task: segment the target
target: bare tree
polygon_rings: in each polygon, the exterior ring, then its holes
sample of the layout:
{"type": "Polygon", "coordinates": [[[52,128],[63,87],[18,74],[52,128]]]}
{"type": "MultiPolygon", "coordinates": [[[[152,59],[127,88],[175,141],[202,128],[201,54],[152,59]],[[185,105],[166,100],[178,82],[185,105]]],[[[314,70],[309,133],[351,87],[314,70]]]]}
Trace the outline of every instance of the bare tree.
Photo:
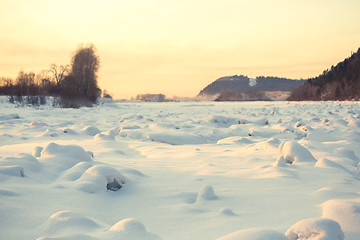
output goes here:
{"type": "Polygon", "coordinates": [[[52,92],[52,87],[54,84],[50,81],[51,77],[48,70],[41,70],[36,76],[36,85],[38,89],[38,94],[41,96],[50,95],[52,92]]]}
{"type": "Polygon", "coordinates": [[[11,95],[13,90],[13,88],[14,82],[13,84],[13,79],[4,77],[0,77],[0,95],[11,95]]]}
{"type": "Polygon", "coordinates": [[[58,66],[55,64],[51,64],[49,71],[51,73],[53,78],[55,82],[58,87],[59,88],[60,88],[65,77],[69,72],[70,66],[68,65],[62,65],[58,66]]]}
{"type": "Polygon", "coordinates": [[[0,86],[3,87],[9,86],[13,85],[13,80],[11,78],[1,77],[0,78],[0,86]]]}
{"type": "Polygon", "coordinates": [[[30,73],[26,73],[22,71],[20,71],[16,80],[17,94],[19,96],[23,96],[34,95],[34,91],[33,90],[35,86],[35,73],[31,72],[30,73]]]}

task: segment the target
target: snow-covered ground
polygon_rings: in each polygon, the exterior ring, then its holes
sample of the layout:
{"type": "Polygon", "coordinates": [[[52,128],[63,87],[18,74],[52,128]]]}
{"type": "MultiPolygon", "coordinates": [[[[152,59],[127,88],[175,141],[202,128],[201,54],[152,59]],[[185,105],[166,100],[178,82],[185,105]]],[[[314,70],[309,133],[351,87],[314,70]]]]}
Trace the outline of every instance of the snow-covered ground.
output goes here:
{"type": "Polygon", "coordinates": [[[360,106],[358,102],[322,102],[312,103],[262,102],[219,103],[207,102],[147,103],[128,102],[120,103],[105,103],[98,107],[75,109],[17,107],[3,101],[0,105],[0,239],[77,239],[127,239],[201,240],[218,239],[226,240],[245,239],[313,239],[360,239],[360,106]]]}

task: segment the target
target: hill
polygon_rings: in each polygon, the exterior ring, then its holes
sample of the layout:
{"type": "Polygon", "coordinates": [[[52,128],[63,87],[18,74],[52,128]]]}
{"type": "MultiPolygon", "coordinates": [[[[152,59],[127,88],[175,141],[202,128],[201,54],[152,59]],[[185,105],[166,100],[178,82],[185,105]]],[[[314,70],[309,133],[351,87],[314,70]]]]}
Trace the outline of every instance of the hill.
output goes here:
{"type": "MultiPolygon", "coordinates": [[[[198,97],[215,97],[221,95],[221,100],[226,100],[223,95],[227,95],[231,96],[231,100],[235,100],[233,96],[242,96],[245,94],[247,97],[250,93],[251,96],[261,96],[265,94],[265,92],[288,92],[305,83],[305,81],[301,80],[295,80],[283,78],[273,77],[269,77],[259,76],[254,79],[243,75],[237,75],[233,76],[229,76],[220,78],[210,84],[202,90],[199,93],[198,97]]],[[[258,100],[256,99],[249,99],[252,100],[258,100]]],[[[242,100],[241,98],[236,100],[242,100]]]]}
{"type": "Polygon", "coordinates": [[[309,79],[307,81],[304,85],[299,87],[293,91],[292,95],[287,100],[294,101],[302,101],[307,100],[314,101],[337,100],[360,100],[360,47],[357,52],[352,54],[350,57],[339,63],[334,67],[333,65],[329,70],[325,70],[322,74],[315,78],[309,79]]]}

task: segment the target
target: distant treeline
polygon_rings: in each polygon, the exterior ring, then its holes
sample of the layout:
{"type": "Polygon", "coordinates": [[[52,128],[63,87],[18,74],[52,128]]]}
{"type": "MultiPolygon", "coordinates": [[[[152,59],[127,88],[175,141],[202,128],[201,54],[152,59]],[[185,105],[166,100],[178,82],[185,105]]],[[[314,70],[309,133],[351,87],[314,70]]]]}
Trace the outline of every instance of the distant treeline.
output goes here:
{"type": "Polygon", "coordinates": [[[214,100],[217,101],[268,101],[272,100],[270,98],[266,96],[265,92],[257,91],[251,91],[239,93],[240,92],[228,91],[224,91],[214,100]]]}
{"type": "Polygon", "coordinates": [[[335,66],[332,66],[331,69],[325,70],[322,74],[315,78],[309,79],[307,81],[304,85],[299,87],[293,91],[292,95],[287,100],[294,101],[302,101],[306,100],[315,101],[338,100],[360,100],[360,47],[357,52],[353,53],[350,57],[339,63],[335,66]]]}
{"type": "MultiPolygon", "coordinates": [[[[97,74],[100,64],[99,58],[96,54],[96,48],[92,45],[79,47],[72,58],[70,65],[60,65],[52,64],[48,70],[44,70],[37,74],[29,72],[20,71],[16,79],[0,77],[0,95],[5,95],[9,96],[10,102],[14,102],[36,105],[45,104],[45,96],[59,97],[59,105],[65,107],[71,107],[90,106],[96,102],[97,98],[101,96],[101,90],[98,86],[97,79],[97,74]]],[[[104,89],[104,97],[112,97],[107,93],[104,89]]]]}
{"type": "Polygon", "coordinates": [[[147,102],[162,102],[167,101],[166,98],[167,97],[163,94],[140,94],[136,96],[135,100],[147,102]]]}

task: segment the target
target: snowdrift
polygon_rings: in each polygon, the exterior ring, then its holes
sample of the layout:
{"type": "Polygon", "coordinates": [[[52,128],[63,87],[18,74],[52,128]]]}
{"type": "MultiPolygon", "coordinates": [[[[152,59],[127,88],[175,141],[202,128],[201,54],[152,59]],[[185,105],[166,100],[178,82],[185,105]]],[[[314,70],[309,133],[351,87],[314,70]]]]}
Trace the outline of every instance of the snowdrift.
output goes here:
{"type": "Polygon", "coordinates": [[[206,240],[212,239],[227,240],[243,239],[254,240],[296,240],[360,240],[360,105],[356,102],[308,102],[304,103],[272,102],[191,103],[185,102],[158,103],[122,102],[103,103],[95,108],[63,109],[44,106],[35,109],[27,106],[16,106],[3,102],[0,106],[0,185],[1,239],[111,240],[115,239],[134,240],[183,239],[206,240]]]}

